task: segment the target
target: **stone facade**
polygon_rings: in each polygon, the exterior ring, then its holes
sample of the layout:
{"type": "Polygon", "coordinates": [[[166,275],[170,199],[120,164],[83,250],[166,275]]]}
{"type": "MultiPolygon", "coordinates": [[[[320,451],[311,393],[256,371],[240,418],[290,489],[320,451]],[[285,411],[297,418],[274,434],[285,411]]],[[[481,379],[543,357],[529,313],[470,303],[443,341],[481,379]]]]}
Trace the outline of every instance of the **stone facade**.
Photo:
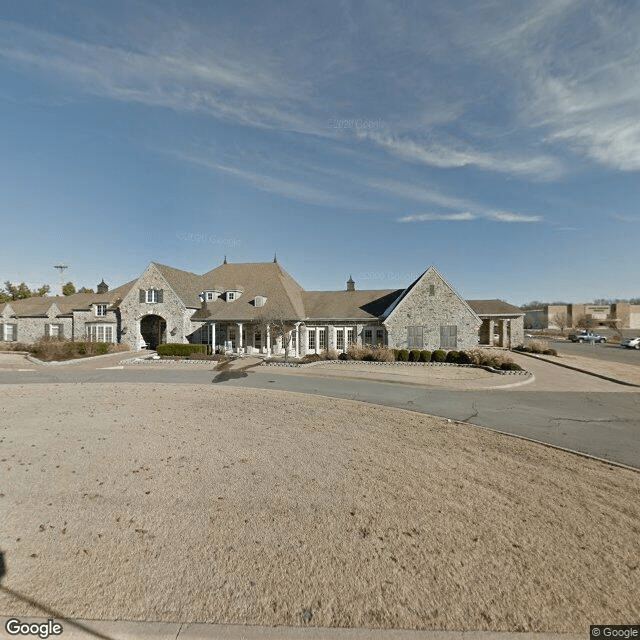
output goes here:
{"type": "Polygon", "coordinates": [[[432,266],[414,284],[389,312],[384,321],[384,325],[388,333],[388,343],[390,347],[401,349],[422,348],[430,350],[440,349],[461,350],[477,347],[479,343],[479,329],[481,325],[481,319],[432,266]],[[410,327],[421,327],[422,343],[411,342],[410,327]]]}
{"type": "Polygon", "coordinates": [[[297,357],[326,350],[343,351],[351,342],[400,348],[460,350],[476,347],[480,343],[511,347],[523,341],[523,312],[500,300],[464,301],[435,268],[431,267],[405,289],[389,290],[357,290],[351,277],[342,291],[305,292],[275,261],[271,263],[222,264],[206,274],[199,275],[153,263],[136,280],[109,292],[106,284],[100,283],[97,294],[75,294],[71,296],[22,300],[0,305],[0,340],[11,339],[29,343],[48,335],[70,339],[124,342],[133,350],[156,347],[160,343],[197,343],[210,345],[214,350],[267,354],[284,353],[284,343],[277,330],[277,318],[286,308],[286,317],[281,318],[291,329],[290,355],[297,357]],[[9,325],[17,327],[17,333],[6,331],[9,325]],[[273,319],[264,323],[263,311],[273,319]]]}
{"type": "Polygon", "coordinates": [[[192,323],[191,317],[196,309],[192,308],[188,309],[184,303],[171,287],[157,267],[152,263],[138,279],[119,305],[122,326],[121,331],[121,341],[128,343],[131,349],[137,350],[146,346],[141,330],[141,321],[147,316],[157,316],[165,322],[165,329],[161,334],[162,342],[171,343],[186,343],[203,323],[192,323]],[[140,291],[154,290],[160,292],[156,302],[141,301],[140,291]]]}

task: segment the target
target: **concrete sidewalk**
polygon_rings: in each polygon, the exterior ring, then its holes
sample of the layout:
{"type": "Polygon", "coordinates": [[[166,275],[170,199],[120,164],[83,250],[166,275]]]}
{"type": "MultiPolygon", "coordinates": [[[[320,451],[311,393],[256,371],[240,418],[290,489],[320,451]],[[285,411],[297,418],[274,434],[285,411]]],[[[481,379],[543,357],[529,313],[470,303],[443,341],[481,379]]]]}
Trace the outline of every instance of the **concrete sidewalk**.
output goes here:
{"type": "MultiPolygon", "coordinates": [[[[473,640],[583,640],[588,637],[588,624],[582,634],[563,634],[523,632],[459,631],[384,629],[358,629],[303,627],[274,627],[239,625],[166,623],[158,622],[80,620],[55,618],[52,623],[62,625],[62,637],[66,640],[136,640],[140,639],[159,640],[343,640],[473,640]]],[[[17,617],[21,623],[47,625],[48,618],[17,617]]],[[[3,637],[14,637],[7,632],[5,626],[10,617],[2,620],[3,637]]]]}

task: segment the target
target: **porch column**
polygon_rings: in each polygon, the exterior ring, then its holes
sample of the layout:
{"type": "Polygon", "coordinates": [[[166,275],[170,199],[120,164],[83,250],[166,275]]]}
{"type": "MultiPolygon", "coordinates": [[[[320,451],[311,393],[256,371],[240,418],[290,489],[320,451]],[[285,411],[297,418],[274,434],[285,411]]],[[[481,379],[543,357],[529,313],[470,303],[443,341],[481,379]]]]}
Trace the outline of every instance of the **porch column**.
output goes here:
{"type": "Polygon", "coordinates": [[[306,324],[301,323],[299,330],[299,341],[300,339],[299,355],[303,356],[307,354],[308,344],[308,334],[306,324]]]}
{"type": "Polygon", "coordinates": [[[295,333],[296,337],[295,344],[295,358],[299,357],[301,349],[300,344],[300,322],[296,322],[295,325],[295,333]]]}
{"type": "Polygon", "coordinates": [[[215,322],[210,324],[211,330],[210,334],[211,344],[211,353],[213,354],[215,353],[216,335],[216,326],[215,322]]]}
{"type": "Polygon", "coordinates": [[[271,326],[267,325],[266,330],[266,347],[267,351],[266,352],[267,356],[271,356],[271,338],[270,327],[271,326]]]}
{"type": "Polygon", "coordinates": [[[494,321],[490,319],[489,322],[489,335],[488,344],[492,346],[493,346],[494,342],[494,337],[493,339],[494,333],[494,321]]]}
{"type": "Polygon", "coordinates": [[[282,343],[283,339],[282,336],[278,336],[276,339],[276,351],[278,355],[282,352],[282,343]]]}
{"type": "Polygon", "coordinates": [[[242,333],[243,323],[238,322],[237,324],[236,322],[238,329],[238,337],[237,342],[238,348],[238,352],[240,352],[243,346],[242,339],[242,333]]]}
{"type": "Polygon", "coordinates": [[[315,328],[315,348],[316,354],[319,350],[319,340],[320,332],[320,328],[319,326],[315,328]]]}

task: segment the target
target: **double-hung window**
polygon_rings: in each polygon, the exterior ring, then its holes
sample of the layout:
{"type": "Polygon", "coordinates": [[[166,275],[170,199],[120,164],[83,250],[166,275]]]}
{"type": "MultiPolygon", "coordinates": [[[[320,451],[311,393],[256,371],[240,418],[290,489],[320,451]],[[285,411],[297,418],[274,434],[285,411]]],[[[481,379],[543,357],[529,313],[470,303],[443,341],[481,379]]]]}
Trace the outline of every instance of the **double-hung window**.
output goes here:
{"type": "Polygon", "coordinates": [[[344,340],[344,329],[337,329],[336,332],[336,349],[341,351],[345,349],[344,340]]]}
{"type": "Polygon", "coordinates": [[[316,347],[315,340],[315,328],[311,328],[313,329],[308,329],[308,350],[313,351],[315,351],[316,347]]]}
{"type": "Polygon", "coordinates": [[[146,291],[146,302],[149,303],[157,303],[159,300],[159,294],[158,290],[154,289],[150,289],[146,291]]]}
{"type": "Polygon", "coordinates": [[[96,307],[96,315],[99,316],[106,316],[107,314],[107,304],[97,304],[96,307]]]}
{"type": "Polygon", "coordinates": [[[320,329],[318,333],[319,335],[319,344],[318,346],[320,350],[323,350],[327,349],[326,334],[327,336],[326,329],[320,329]]]}

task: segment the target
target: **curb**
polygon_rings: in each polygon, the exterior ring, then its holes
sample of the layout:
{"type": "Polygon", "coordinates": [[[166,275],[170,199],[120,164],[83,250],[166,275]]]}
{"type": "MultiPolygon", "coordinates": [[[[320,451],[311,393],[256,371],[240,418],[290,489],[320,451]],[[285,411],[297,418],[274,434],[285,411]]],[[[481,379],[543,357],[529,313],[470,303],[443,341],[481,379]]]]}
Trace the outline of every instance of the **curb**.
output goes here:
{"type": "Polygon", "coordinates": [[[99,359],[103,359],[109,357],[113,357],[117,355],[117,352],[113,353],[104,354],[96,356],[91,356],[84,358],[76,358],[68,360],[58,361],[42,361],[27,353],[26,354],[26,359],[35,364],[45,366],[52,366],[73,365],[83,363],[91,362],[99,359]]]}
{"type": "Polygon", "coordinates": [[[258,366],[273,367],[298,368],[307,368],[313,366],[320,366],[325,364],[356,365],[372,365],[394,367],[443,367],[476,368],[483,369],[492,373],[500,375],[532,375],[531,372],[524,370],[499,370],[485,365],[463,364],[444,362],[383,362],[375,361],[343,360],[338,359],[336,360],[322,360],[303,363],[287,362],[263,362],[258,366]]]}
{"type": "MultiPolygon", "coordinates": [[[[28,616],[21,617],[15,616],[21,623],[42,625],[57,624],[62,626],[63,637],[73,640],[93,640],[97,637],[103,640],[131,640],[139,638],[159,640],[324,640],[471,640],[476,637],[485,640],[582,640],[585,634],[542,632],[515,632],[476,630],[439,630],[431,629],[421,630],[409,629],[318,627],[289,627],[279,626],[271,627],[254,625],[132,621],[90,620],[57,617],[57,619],[28,616]]],[[[12,618],[7,617],[3,620],[2,629],[12,618]]]]}
{"type": "Polygon", "coordinates": [[[589,375],[625,386],[640,388],[640,385],[621,380],[608,376],[570,365],[547,359],[536,354],[529,353],[512,350],[513,353],[529,357],[571,370],[583,373],[589,375]]]}

